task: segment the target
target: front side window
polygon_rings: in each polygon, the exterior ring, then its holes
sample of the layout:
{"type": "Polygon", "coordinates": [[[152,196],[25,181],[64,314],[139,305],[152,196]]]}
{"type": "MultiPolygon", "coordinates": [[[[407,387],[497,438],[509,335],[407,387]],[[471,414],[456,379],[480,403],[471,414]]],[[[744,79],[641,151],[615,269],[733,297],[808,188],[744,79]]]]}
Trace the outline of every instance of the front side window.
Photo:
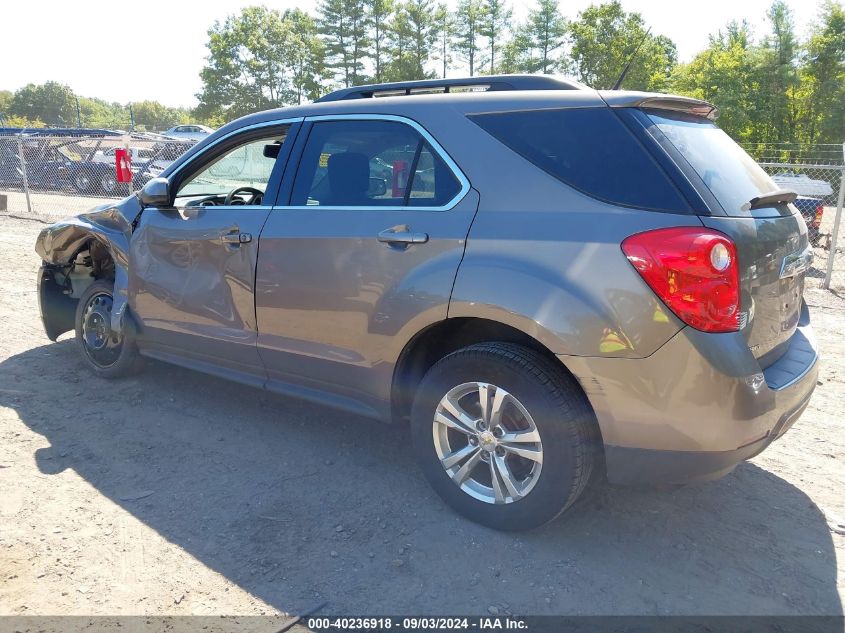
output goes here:
{"type": "Polygon", "coordinates": [[[452,200],[460,190],[460,184],[454,174],[418,132],[408,125],[394,121],[368,120],[340,120],[319,122],[314,124],[302,156],[294,185],[291,202],[292,206],[371,207],[421,206],[440,207],[452,200]]]}
{"type": "Polygon", "coordinates": [[[228,204],[264,204],[263,195],[269,182],[281,147],[286,137],[286,130],[276,131],[271,135],[251,140],[238,145],[219,155],[181,183],[176,195],[177,204],[185,204],[197,198],[204,198],[208,204],[223,204],[229,196],[228,204]]]}

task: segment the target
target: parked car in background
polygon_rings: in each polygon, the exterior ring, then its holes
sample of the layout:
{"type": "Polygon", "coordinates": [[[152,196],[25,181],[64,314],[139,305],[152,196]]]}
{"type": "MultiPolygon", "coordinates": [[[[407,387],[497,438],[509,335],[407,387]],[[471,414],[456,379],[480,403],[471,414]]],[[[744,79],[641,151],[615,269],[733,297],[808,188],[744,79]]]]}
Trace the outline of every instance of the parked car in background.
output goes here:
{"type": "Polygon", "coordinates": [[[800,196],[824,197],[832,195],[833,191],[831,184],[823,180],[810,178],[807,174],[799,174],[784,172],[780,172],[771,177],[772,181],[784,189],[790,190],[795,192],[800,196]]]}
{"type": "Polygon", "coordinates": [[[193,141],[187,139],[181,142],[171,141],[158,141],[150,149],[151,155],[148,160],[140,164],[132,166],[133,176],[133,190],[139,190],[151,179],[157,177],[177,159],[194,145],[193,141]]]}
{"type": "MultiPolygon", "coordinates": [[[[492,76],[361,86],[335,91],[312,104],[256,113],[225,125],[200,147],[185,153],[135,195],[108,207],[43,229],[37,240],[39,305],[49,339],[74,329],[81,361],[97,377],[114,378],[131,372],[139,354],[384,421],[409,423],[409,443],[425,477],[447,504],[476,522],[507,530],[530,529],[554,518],[576,502],[596,470],[615,483],[679,484],[721,477],[780,438],[807,408],[818,378],[818,353],[802,289],[812,258],[805,222],[791,203],[796,195],[780,187],[714,123],[715,107],[684,96],[594,90],[575,82],[542,76],[492,76]]],[[[85,387],[92,404],[107,386],[96,380],[85,387]]]]}
{"type": "MultiPolygon", "coordinates": [[[[133,147],[129,148],[131,164],[140,166],[148,161],[153,157],[154,153],[152,149],[133,147]]],[[[92,162],[98,162],[105,163],[115,166],[115,153],[118,147],[111,147],[101,150],[97,150],[91,158],[92,162]]]]}
{"type": "Polygon", "coordinates": [[[794,204],[798,209],[807,224],[809,241],[815,246],[819,245],[821,237],[820,232],[820,227],[824,211],[824,201],[818,198],[800,197],[795,200],[794,204]]]}
{"type": "Polygon", "coordinates": [[[67,177],[68,173],[66,167],[69,161],[51,147],[42,148],[39,140],[25,139],[20,144],[17,138],[10,136],[0,136],[0,186],[15,189],[24,189],[24,174],[20,154],[22,150],[27,170],[27,185],[34,190],[54,190],[64,188],[68,182],[67,177]]]}
{"type": "Polygon", "coordinates": [[[213,132],[213,129],[203,125],[195,124],[188,125],[178,125],[171,128],[164,132],[163,135],[174,138],[190,139],[191,140],[197,141],[201,140],[213,132]]]}

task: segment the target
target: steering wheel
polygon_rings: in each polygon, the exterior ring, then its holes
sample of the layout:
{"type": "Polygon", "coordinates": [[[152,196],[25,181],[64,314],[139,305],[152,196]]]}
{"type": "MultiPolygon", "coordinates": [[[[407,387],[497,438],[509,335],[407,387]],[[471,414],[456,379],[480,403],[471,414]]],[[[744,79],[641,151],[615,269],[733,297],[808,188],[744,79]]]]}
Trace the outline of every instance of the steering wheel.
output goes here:
{"type": "Polygon", "coordinates": [[[227,194],[224,202],[224,206],[228,206],[232,205],[235,198],[239,193],[248,193],[252,194],[245,204],[250,205],[261,203],[264,192],[255,188],[248,186],[242,186],[234,189],[227,194]]]}

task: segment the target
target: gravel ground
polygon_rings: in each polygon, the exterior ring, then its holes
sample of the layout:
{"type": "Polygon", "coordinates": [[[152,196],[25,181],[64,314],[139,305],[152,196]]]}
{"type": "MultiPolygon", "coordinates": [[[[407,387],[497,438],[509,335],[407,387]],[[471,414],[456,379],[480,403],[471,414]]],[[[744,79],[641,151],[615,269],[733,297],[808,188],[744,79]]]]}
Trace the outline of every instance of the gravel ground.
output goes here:
{"type": "Polygon", "coordinates": [[[41,223],[0,216],[0,587],[0,615],[73,614],[296,614],[327,601],[322,613],[607,614],[841,614],[845,583],[845,421],[845,299],[819,289],[806,292],[824,354],[819,385],[806,413],[783,439],[721,481],[665,491],[597,486],[562,519],[530,534],[501,534],[467,522],[444,507],[413,466],[407,431],[150,361],[139,376],[112,384],[92,378],[81,368],[68,334],[54,344],[45,338],[38,316],[34,280],[39,263],[32,246],[41,223]]]}

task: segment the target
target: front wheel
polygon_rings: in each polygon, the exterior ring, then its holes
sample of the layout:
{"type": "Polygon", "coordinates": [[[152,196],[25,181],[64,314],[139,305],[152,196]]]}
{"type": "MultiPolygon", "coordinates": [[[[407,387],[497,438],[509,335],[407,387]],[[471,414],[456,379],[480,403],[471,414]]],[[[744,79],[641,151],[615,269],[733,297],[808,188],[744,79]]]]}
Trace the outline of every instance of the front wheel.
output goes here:
{"type": "Polygon", "coordinates": [[[100,189],[102,193],[106,195],[110,195],[114,194],[117,189],[117,183],[115,175],[110,173],[106,173],[100,176],[100,189]]]}
{"type": "Polygon", "coordinates": [[[500,343],[484,343],[466,347],[443,358],[430,369],[419,387],[412,412],[412,432],[415,455],[430,485],[453,509],[474,521],[500,530],[519,530],[535,528],[555,518],[575,502],[589,481],[597,450],[597,427],[592,410],[579,386],[554,360],[519,345],[500,343]]]}
{"type": "Polygon", "coordinates": [[[138,355],[134,340],[123,332],[111,331],[110,322],[113,305],[113,281],[99,280],[91,284],[82,295],[77,306],[75,326],[76,341],[85,365],[95,374],[104,378],[115,378],[129,374],[135,369],[138,355]]]}

